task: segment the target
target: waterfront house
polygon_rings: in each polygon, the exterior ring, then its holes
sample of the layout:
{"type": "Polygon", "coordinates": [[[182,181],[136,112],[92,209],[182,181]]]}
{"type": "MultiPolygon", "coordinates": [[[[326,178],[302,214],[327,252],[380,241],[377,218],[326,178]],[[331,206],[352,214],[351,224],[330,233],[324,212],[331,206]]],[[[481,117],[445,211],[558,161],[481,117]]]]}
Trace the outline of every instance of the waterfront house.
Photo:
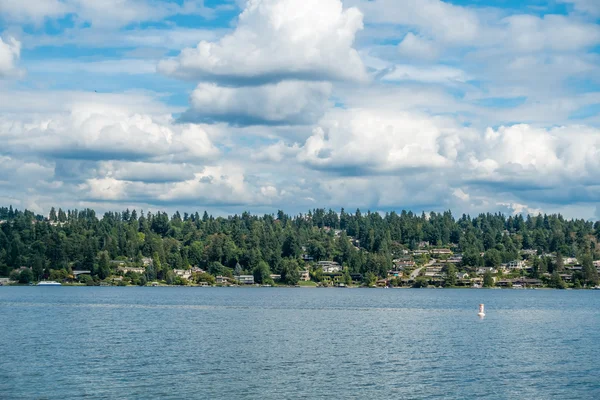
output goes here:
{"type": "Polygon", "coordinates": [[[128,273],[129,272],[134,272],[140,274],[144,274],[145,272],[145,268],[127,267],[118,267],[118,271],[123,273],[124,275],[128,273]]]}
{"type": "Polygon", "coordinates": [[[341,267],[337,262],[333,261],[320,261],[317,263],[317,267],[321,267],[324,273],[335,273],[340,271],[341,267]]]}
{"type": "Polygon", "coordinates": [[[572,282],[572,274],[560,274],[560,278],[565,282],[570,283],[572,282]]]}
{"type": "Polygon", "coordinates": [[[230,281],[229,277],[221,276],[220,275],[216,277],[216,284],[223,285],[228,285],[230,281]]]}
{"type": "Polygon", "coordinates": [[[513,261],[512,261],[506,264],[506,268],[510,270],[521,269],[523,269],[524,265],[525,265],[523,261],[517,260],[513,261]]]}
{"type": "Polygon", "coordinates": [[[239,284],[248,284],[252,285],[255,283],[254,280],[254,276],[252,275],[238,275],[240,276],[235,276],[235,279],[241,283],[239,284]]]}
{"type": "Polygon", "coordinates": [[[193,270],[178,269],[174,269],[173,271],[175,275],[187,280],[191,279],[193,270]]]}
{"type": "Polygon", "coordinates": [[[273,281],[280,281],[281,279],[281,275],[279,274],[271,274],[270,277],[273,281]]]}
{"type": "Polygon", "coordinates": [[[300,271],[300,281],[310,281],[310,275],[309,270],[303,270],[305,271],[300,271]]]}
{"type": "Polygon", "coordinates": [[[73,277],[76,279],[81,275],[91,275],[91,271],[89,270],[73,270],[72,273],[73,277]]]}
{"type": "Polygon", "coordinates": [[[438,264],[434,264],[426,267],[425,272],[425,276],[429,277],[433,277],[440,278],[444,275],[442,273],[443,265],[438,264]]]}

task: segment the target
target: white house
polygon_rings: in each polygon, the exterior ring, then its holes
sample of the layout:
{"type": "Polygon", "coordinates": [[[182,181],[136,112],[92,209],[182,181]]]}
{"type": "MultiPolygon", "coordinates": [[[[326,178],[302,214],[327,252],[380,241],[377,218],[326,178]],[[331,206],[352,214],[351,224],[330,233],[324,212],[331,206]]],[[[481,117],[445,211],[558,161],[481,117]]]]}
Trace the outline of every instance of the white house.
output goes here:
{"type": "Polygon", "coordinates": [[[341,266],[336,262],[332,261],[319,261],[317,264],[318,267],[321,267],[324,273],[335,273],[340,271],[341,270],[341,266]]]}
{"type": "Polygon", "coordinates": [[[254,276],[252,275],[239,275],[234,278],[242,284],[254,284],[254,276]]]}

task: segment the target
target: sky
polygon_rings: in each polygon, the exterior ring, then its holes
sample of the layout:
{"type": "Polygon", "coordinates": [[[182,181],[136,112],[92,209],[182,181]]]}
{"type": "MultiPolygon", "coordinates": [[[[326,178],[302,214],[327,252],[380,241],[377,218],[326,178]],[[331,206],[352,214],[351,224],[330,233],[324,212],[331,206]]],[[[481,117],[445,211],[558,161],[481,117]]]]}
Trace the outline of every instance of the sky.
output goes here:
{"type": "Polygon", "coordinates": [[[451,210],[454,214],[492,212],[511,214],[561,213],[570,218],[600,219],[600,1],[589,0],[0,0],[0,204],[47,214],[52,205],[65,209],[203,211],[222,216],[247,211],[262,214],[283,210],[291,215],[318,208],[424,212],[451,210]]]}

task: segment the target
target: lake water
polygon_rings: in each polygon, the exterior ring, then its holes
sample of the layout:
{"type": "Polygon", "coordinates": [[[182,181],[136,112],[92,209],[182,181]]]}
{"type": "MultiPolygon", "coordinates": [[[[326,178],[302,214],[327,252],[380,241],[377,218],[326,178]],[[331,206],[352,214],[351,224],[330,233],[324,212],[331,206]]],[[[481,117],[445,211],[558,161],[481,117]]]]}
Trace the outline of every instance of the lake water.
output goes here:
{"type": "Polygon", "coordinates": [[[160,288],[74,287],[0,287],[0,399],[191,399],[386,399],[479,398],[510,399],[600,399],[600,291],[395,289],[160,288]],[[485,303],[487,316],[481,320],[477,316],[478,303],[485,303]]]}

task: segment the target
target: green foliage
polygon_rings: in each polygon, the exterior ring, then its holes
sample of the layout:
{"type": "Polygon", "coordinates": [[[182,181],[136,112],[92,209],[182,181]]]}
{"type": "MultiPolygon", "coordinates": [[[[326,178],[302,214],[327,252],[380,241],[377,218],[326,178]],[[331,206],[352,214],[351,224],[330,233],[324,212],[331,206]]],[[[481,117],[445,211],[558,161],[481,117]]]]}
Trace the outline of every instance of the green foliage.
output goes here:
{"type": "Polygon", "coordinates": [[[495,283],[491,272],[490,271],[486,271],[483,277],[483,286],[486,287],[493,287],[495,283]]]}
{"type": "Polygon", "coordinates": [[[556,269],[552,274],[551,278],[548,284],[548,286],[553,288],[562,289],[566,288],[566,284],[565,283],[560,276],[559,272],[556,269]]]}
{"type": "Polygon", "coordinates": [[[502,262],[502,256],[499,250],[498,250],[494,248],[489,250],[485,252],[484,257],[484,262],[486,267],[491,267],[495,268],[499,266],[502,262]]]}
{"type": "Polygon", "coordinates": [[[52,270],[49,275],[49,279],[51,280],[58,281],[62,281],[66,280],[69,276],[68,272],[64,270],[60,269],[62,270],[52,270]]]}
{"type": "Polygon", "coordinates": [[[269,267],[267,263],[263,261],[262,261],[254,268],[253,273],[254,279],[256,283],[263,284],[267,284],[271,282],[270,275],[271,273],[269,267]]]}
{"type": "Polygon", "coordinates": [[[295,285],[299,282],[300,278],[299,266],[297,260],[293,259],[285,259],[282,264],[281,275],[281,281],[288,285],[295,285]]]}
{"type": "Polygon", "coordinates": [[[202,273],[196,273],[193,275],[193,279],[195,283],[200,283],[205,282],[213,286],[216,282],[216,280],[214,276],[208,273],[204,272],[202,273]]]}
{"type": "Polygon", "coordinates": [[[456,272],[457,273],[455,266],[453,264],[449,264],[446,269],[445,271],[446,275],[445,282],[445,286],[450,287],[456,286],[457,280],[456,272]]]}
{"type": "Polygon", "coordinates": [[[429,284],[428,279],[424,276],[420,276],[416,278],[415,281],[412,286],[414,288],[420,288],[427,287],[429,284]]]}
{"type": "Polygon", "coordinates": [[[79,276],[79,282],[84,284],[87,286],[94,286],[95,284],[95,280],[94,282],[93,278],[89,275],[84,274],[79,276]]]}
{"type": "Polygon", "coordinates": [[[598,275],[596,267],[593,264],[593,260],[591,254],[586,254],[581,257],[581,261],[582,267],[583,277],[587,285],[593,286],[598,285],[598,275]]]}
{"type": "Polygon", "coordinates": [[[24,269],[20,272],[18,280],[20,284],[21,283],[29,283],[33,281],[33,274],[31,270],[29,269],[24,269]]]}
{"type": "Polygon", "coordinates": [[[374,286],[376,283],[377,279],[377,275],[371,272],[367,272],[364,276],[363,280],[363,284],[367,286],[374,286]]]}
{"type": "Polygon", "coordinates": [[[110,257],[108,251],[101,251],[98,255],[98,262],[97,266],[96,273],[101,280],[106,279],[110,274],[110,257]]]}
{"type": "MultiPolygon", "coordinates": [[[[289,216],[281,211],[276,215],[255,216],[248,213],[223,218],[201,213],[169,215],[163,212],[147,213],[127,210],[119,213],[109,212],[99,216],[92,210],[66,210],[56,207],[47,218],[8,207],[0,207],[0,220],[8,221],[0,225],[0,275],[5,276],[15,269],[25,266],[33,270],[34,280],[55,270],[70,271],[76,269],[90,270],[101,280],[116,272],[117,265],[110,260],[122,260],[132,267],[141,267],[143,257],[154,260],[146,269],[144,279],[139,276],[130,276],[131,282],[137,284],[158,279],[176,282],[169,272],[176,268],[199,267],[219,275],[231,276],[246,271],[256,272],[265,282],[264,265],[271,272],[291,277],[288,282],[296,281],[289,262],[307,254],[316,260],[334,260],[348,268],[348,273],[386,277],[392,261],[405,249],[417,249],[420,241],[427,241],[433,246],[451,247],[454,252],[463,254],[462,267],[470,271],[482,265],[497,267],[501,263],[519,259],[519,250],[533,248],[538,254],[557,253],[556,263],[543,258],[538,261],[534,274],[542,278],[546,272],[562,271],[561,257],[586,256],[584,272],[580,278],[573,278],[589,286],[599,279],[589,260],[600,259],[600,247],[595,243],[600,237],[600,224],[582,220],[566,220],[561,215],[507,216],[499,214],[483,214],[473,217],[465,215],[456,218],[448,211],[442,213],[418,214],[406,211],[385,214],[356,211],[352,212],[315,209],[297,216],[289,216]]],[[[311,276],[314,281],[324,280],[322,274],[315,269],[311,276]]],[[[450,277],[447,286],[453,283],[450,277]]]]}

